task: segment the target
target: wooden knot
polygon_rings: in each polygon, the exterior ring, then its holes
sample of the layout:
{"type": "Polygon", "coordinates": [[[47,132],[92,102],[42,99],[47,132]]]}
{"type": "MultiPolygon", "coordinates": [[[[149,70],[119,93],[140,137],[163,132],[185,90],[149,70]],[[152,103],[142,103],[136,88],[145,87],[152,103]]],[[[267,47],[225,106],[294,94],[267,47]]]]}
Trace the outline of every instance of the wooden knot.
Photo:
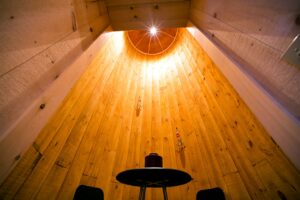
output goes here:
{"type": "Polygon", "coordinates": [[[16,161],[20,159],[21,157],[21,155],[19,154],[16,156],[15,156],[14,160],[16,161]]]}
{"type": "Polygon", "coordinates": [[[40,108],[41,110],[45,108],[46,105],[43,103],[40,105],[40,108]]]}

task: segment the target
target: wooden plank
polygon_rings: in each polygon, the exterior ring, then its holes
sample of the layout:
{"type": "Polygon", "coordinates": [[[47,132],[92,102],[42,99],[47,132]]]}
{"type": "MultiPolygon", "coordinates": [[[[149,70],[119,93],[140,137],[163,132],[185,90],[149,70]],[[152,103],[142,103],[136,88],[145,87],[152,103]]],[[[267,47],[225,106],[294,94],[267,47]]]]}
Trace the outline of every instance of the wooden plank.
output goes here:
{"type": "Polygon", "coordinates": [[[71,18],[69,14],[70,5],[65,2],[58,2],[51,4],[48,3],[42,4],[34,2],[27,6],[27,10],[32,9],[33,14],[25,20],[22,16],[26,15],[23,6],[18,6],[16,1],[9,3],[2,3],[1,9],[2,17],[7,16],[6,19],[2,18],[6,23],[2,24],[1,31],[1,43],[5,44],[2,48],[0,56],[1,58],[1,75],[27,60],[50,46],[57,41],[63,38],[72,31],[71,27],[71,18]],[[36,32],[40,32],[42,27],[45,34],[35,34],[36,32]],[[53,9],[58,6],[62,9],[53,12],[53,9]],[[53,26],[57,28],[55,32],[52,31],[53,26]],[[60,19],[62,18],[66,19],[63,21],[60,19]],[[48,24],[48,26],[44,26],[44,24],[48,24]],[[37,21],[34,19],[40,19],[37,21]]]}
{"type": "MultiPolygon", "coordinates": [[[[227,86],[222,88],[222,87],[218,88],[218,90],[216,98],[211,98],[211,100],[207,101],[210,105],[212,102],[216,102],[220,100],[218,99],[222,99],[219,104],[220,106],[223,104],[227,104],[227,106],[222,109],[224,113],[228,112],[225,110],[235,109],[236,104],[233,102],[239,102],[239,110],[244,112],[236,112],[237,115],[243,115],[238,119],[245,119],[243,122],[250,119],[255,117],[250,113],[250,112],[245,109],[245,106],[240,99],[240,101],[227,101],[221,98],[221,97],[231,93],[232,89],[228,87],[227,88],[228,84],[214,84],[215,82],[220,83],[224,83],[224,78],[221,78],[220,74],[215,70],[213,73],[211,69],[216,69],[212,68],[208,70],[205,70],[206,79],[204,79],[208,81],[206,84],[208,85],[204,88],[211,86],[217,87],[215,86],[227,86]],[[230,105],[231,102],[231,107],[230,105]]],[[[271,145],[266,142],[272,142],[267,138],[269,137],[263,137],[259,136],[258,138],[255,134],[256,137],[253,138],[254,141],[259,140],[265,144],[265,148],[272,152],[274,147],[271,145]]],[[[241,134],[231,137],[229,141],[231,140],[235,140],[236,137],[240,137],[241,134]]],[[[245,170],[245,167],[241,168],[239,168],[239,172],[240,170],[244,178],[244,175],[243,170],[245,170]]],[[[236,94],[232,93],[231,95],[231,99],[238,97],[236,94]]],[[[213,93],[208,90],[209,91],[205,93],[209,96],[214,96],[211,94],[213,93]]],[[[224,114],[220,111],[217,111],[221,113],[219,114],[213,115],[216,116],[221,116],[224,114]]],[[[249,128],[244,127],[240,129],[246,130],[246,134],[244,133],[246,136],[247,134],[247,129],[249,128]]],[[[264,133],[264,129],[260,128],[261,134],[266,134],[264,133]]],[[[255,152],[255,151],[251,153],[257,156],[258,152],[255,152]]],[[[243,151],[246,152],[246,147],[242,147],[243,151]]],[[[240,163],[234,159],[237,164],[237,166],[241,164],[240,163]]],[[[229,113],[225,114],[225,115],[230,117],[229,113]]],[[[211,104],[210,108],[214,108],[213,104],[212,106],[211,104]]],[[[222,121],[222,119],[220,120],[215,120],[218,122],[222,121]]],[[[246,156],[251,160],[251,156],[246,156]]],[[[265,154],[265,157],[270,156],[267,154],[265,154]]],[[[255,132],[255,126],[251,127],[253,128],[255,132]]],[[[227,131],[223,133],[230,133],[227,131]]],[[[218,105],[214,107],[218,108],[218,105]]],[[[252,195],[252,197],[255,193],[255,191],[252,195]]],[[[251,147],[251,149],[253,145],[252,143],[251,147]]],[[[231,149],[231,145],[230,148],[228,149],[231,149]]],[[[258,176],[256,179],[259,178],[258,176]]],[[[222,126],[222,124],[219,125],[222,126]]],[[[233,157],[235,157],[234,154],[233,157]]],[[[254,121],[256,120],[251,120],[254,121]]],[[[234,128],[236,127],[231,127],[234,128]]]]}
{"type": "MultiPolygon", "coordinates": [[[[67,59],[62,61],[61,66],[69,66],[63,71],[59,71],[53,74],[49,71],[49,76],[46,81],[50,79],[53,84],[45,85],[41,84],[41,88],[37,87],[37,85],[33,86],[34,90],[38,90],[38,92],[42,92],[38,96],[25,94],[15,102],[21,101],[22,103],[16,105],[14,102],[8,111],[14,115],[12,115],[4,111],[0,113],[5,116],[5,120],[12,120],[11,122],[5,121],[5,125],[9,125],[12,121],[13,125],[6,132],[2,131],[0,150],[1,154],[5,155],[0,158],[1,167],[0,180],[1,181],[7,176],[14,165],[12,165],[14,158],[16,155],[24,153],[34,140],[47,121],[54,113],[69,90],[92,59],[91,54],[92,56],[96,49],[100,48],[103,43],[108,37],[106,35],[96,40],[86,51],[86,52],[75,61],[73,56],[74,52],[70,52],[71,55],[64,58],[67,59]],[[40,106],[45,103],[45,107],[41,110],[40,106]],[[25,101],[31,105],[23,106],[25,101]],[[17,118],[11,117],[16,116],[17,118]],[[70,84],[65,84],[67,82],[70,84]],[[70,60],[74,61],[73,63],[70,60]],[[59,75],[59,77],[55,76],[59,75]]],[[[76,56],[78,52],[78,49],[76,49],[75,54],[76,56]]]]}
{"type": "MultiPolygon", "coordinates": [[[[252,143],[245,133],[247,130],[244,125],[245,120],[239,120],[244,118],[244,116],[240,116],[238,109],[242,109],[242,106],[238,107],[237,108],[235,103],[234,98],[237,94],[232,94],[227,101],[223,98],[222,93],[225,96],[229,96],[227,95],[232,93],[224,88],[217,87],[224,83],[224,78],[220,79],[217,79],[218,75],[216,71],[213,75],[209,73],[211,67],[209,64],[206,68],[205,73],[206,80],[203,85],[204,87],[201,89],[205,90],[206,95],[205,98],[209,108],[217,110],[222,110],[222,112],[226,112],[227,122],[232,128],[236,133],[236,137],[239,137],[241,143],[248,144],[248,142],[252,143]],[[214,87],[218,89],[214,90],[214,87]],[[215,84],[217,80],[217,84],[215,84]],[[217,102],[213,101],[217,100],[217,102]]],[[[265,154],[261,155],[261,151],[259,151],[256,146],[252,146],[248,149],[249,153],[249,158],[254,157],[253,162],[260,161],[265,154]]],[[[216,136],[213,141],[214,141],[220,145],[220,153],[222,153],[224,149],[227,153],[227,148],[222,139],[218,141],[216,136]],[[225,145],[221,145],[222,143],[225,145]]],[[[222,154],[224,155],[219,158],[226,158],[226,154],[222,154]]],[[[235,170],[231,171],[227,171],[230,173],[236,171],[235,170]]],[[[221,132],[220,130],[217,130],[217,134],[221,132]]],[[[217,124],[220,121],[215,120],[217,124]]],[[[213,116],[219,116],[217,114],[213,116]]],[[[220,124],[219,127],[223,127],[220,124]]],[[[210,111],[213,112],[215,111],[210,111]]]]}
{"type": "MultiPolygon", "coordinates": [[[[169,95],[170,83],[167,76],[170,71],[171,67],[171,58],[165,58],[164,61],[161,61],[162,66],[161,67],[162,70],[160,76],[160,92],[161,114],[161,126],[163,151],[161,155],[163,158],[163,167],[177,168],[177,162],[176,144],[174,138],[176,138],[175,133],[172,127],[172,118],[170,110],[171,106],[169,99],[169,95]]],[[[173,199],[180,198],[181,196],[178,191],[179,187],[177,188],[168,188],[168,198],[173,199]]],[[[156,191],[161,194],[161,190],[156,191]]]]}
{"type": "MultiPolygon", "coordinates": [[[[118,6],[123,5],[140,4],[151,4],[154,2],[150,0],[121,0],[123,1],[115,0],[105,0],[106,5],[109,6],[118,6]]],[[[158,0],[157,3],[171,2],[169,0],[158,0]]],[[[172,2],[178,2],[185,1],[187,0],[172,0],[172,2]]]]}
{"type": "MultiPolygon", "coordinates": [[[[116,179],[117,174],[125,169],[126,164],[127,166],[130,145],[134,146],[138,146],[137,143],[132,144],[130,140],[133,126],[134,119],[136,116],[136,109],[135,105],[137,97],[137,90],[140,83],[140,79],[139,75],[140,75],[141,68],[138,63],[137,67],[131,69],[131,79],[127,80],[128,84],[127,87],[127,91],[125,101],[123,99],[122,111],[120,116],[122,120],[120,123],[121,127],[119,134],[123,135],[122,139],[119,139],[117,144],[115,148],[116,156],[114,161],[114,165],[112,169],[112,178],[110,181],[110,185],[108,195],[113,199],[118,199],[127,198],[129,197],[123,194],[124,189],[123,184],[119,183],[116,179]]],[[[136,59],[137,55],[133,55],[133,60],[129,60],[129,65],[131,65],[134,59],[136,59]]],[[[133,159],[133,165],[136,163],[133,159]]]]}
{"type": "Polygon", "coordinates": [[[168,100],[168,91],[170,86],[166,80],[167,80],[167,73],[169,72],[170,66],[170,59],[165,59],[162,63],[162,69],[160,81],[160,92],[161,114],[161,128],[162,134],[164,137],[162,138],[163,142],[163,151],[162,156],[164,159],[163,163],[164,167],[175,168],[176,168],[177,165],[175,159],[175,153],[176,155],[175,147],[173,142],[173,138],[174,132],[172,131],[171,122],[170,104],[168,100]]]}
{"type": "MultiPolygon", "coordinates": [[[[133,30],[138,30],[143,29],[145,28],[145,24],[144,21],[140,20],[132,20],[130,21],[121,22],[115,21],[117,22],[112,21],[111,24],[112,27],[114,31],[133,30]]],[[[160,26],[161,28],[178,27],[185,27],[187,24],[188,20],[187,18],[185,19],[177,19],[161,20],[160,26]]],[[[151,25],[151,21],[148,22],[149,26],[151,25]]]]}
{"type": "Polygon", "coordinates": [[[250,2],[230,1],[218,0],[213,2],[207,1],[192,1],[191,7],[203,12],[219,21],[234,28],[236,32],[240,32],[254,38],[260,42],[266,44],[279,51],[284,52],[294,37],[298,34],[296,26],[292,16],[296,16],[299,8],[299,2],[291,0],[284,3],[281,1],[273,1],[272,3],[267,1],[262,2],[255,0],[250,2]],[[281,15],[277,15],[279,11],[281,15]],[[277,34],[277,38],[273,36],[277,34]]]}
{"type": "MultiPolygon", "coordinates": [[[[297,69],[281,59],[282,52],[277,50],[255,38],[251,37],[247,34],[238,30],[233,27],[214,18],[200,11],[193,9],[192,12],[192,18],[194,23],[209,37],[213,35],[211,38],[215,43],[218,46],[232,59],[239,64],[239,68],[243,70],[250,76],[265,90],[269,93],[294,116],[299,116],[299,88],[296,80],[299,80],[299,74],[297,69]]],[[[230,74],[233,76],[237,74],[230,74]]]]}
{"type": "Polygon", "coordinates": [[[110,19],[113,23],[112,22],[113,25],[116,21],[118,23],[122,22],[124,23],[134,21],[133,14],[139,17],[137,19],[143,21],[145,25],[149,25],[151,19],[153,19],[152,23],[161,20],[179,20],[177,19],[183,20],[187,20],[189,12],[189,1],[181,1],[183,2],[161,3],[159,5],[159,9],[154,10],[156,9],[153,8],[153,4],[142,4],[134,6],[130,5],[126,6],[108,7],[109,15],[110,19]],[[134,7],[132,10],[127,8],[130,6],[134,7]]]}
{"type": "MultiPolygon", "coordinates": [[[[288,160],[268,135],[263,127],[246,106],[196,41],[186,30],[179,30],[177,47],[164,56],[148,57],[125,45],[123,51],[114,47],[123,46],[120,33],[112,34],[111,40],[106,43],[107,47],[93,62],[94,67],[100,69],[87,68],[91,71],[80,80],[60,109],[68,113],[61,125],[56,124],[56,116],[49,123],[55,123],[58,127],[57,132],[44,141],[42,159],[35,163],[36,148],[20,161],[25,164],[15,170],[11,178],[0,187],[0,194],[8,195],[7,198],[27,198],[71,199],[78,184],[84,184],[102,188],[106,199],[137,199],[140,188],[119,183],[115,178],[118,173],[129,168],[143,167],[145,156],[154,150],[164,157],[164,167],[178,168],[188,172],[194,179],[186,185],[168,188],[169,199],[194,199],[198,190],[221,186],[227,199],[263,199],[287,197],[294,198],[299,194],[300,182],[299,172],[288,160]],[[178,130],[185,147],[181,152],[176,151],[177,143],[176,131],[178,130]],[[239,120],[236,127],[234,120],[239,120]],[[138,112],[138,101],[141,105],[138,112]]],[[[163,199],[161,189],[148,188],[146,193],[147,199],[163,199]]]]}
{"type": "Polygon", "coordinates": [[[160,89],[159,81],[161,77],[161,71],[163,67],[161,63],[162,62],[156,62],[155,61],[156,65],[152,66],[152,70],[153,74],[152,79],[152,109],[153,113],[151,114],[156,117],[154,118],[153,116],[151,121],[152,125],[151,124],[152,130],[152,139],[151,152],[157,152],[161,156],[163,151],[162,140],[161,123],[161,118],[160,97],[160,92],[159,87],[160,89]]]}
{"type": "MultiPolygon", "coordinates": [[[[38,192],[37,188],[39,188],[45,179],[45,174],[49,174],[48,173],[60,152],[76,122],[82,122],[78,118],[87,101],[92,94],[94,88],[89,86],[94,84],[100,77],[95,76],[97,77],[89,79],[88,84],[82,86],[85,86],[85,92],[80,95],[77,100],[76,99],[77,104],[75,103],[70,110],[72,111],[68,113],[66,118],[64,119],[64,123],[60,126],[55,135],[45,150],[43,157],[37,165],[30,177],[27,179],[22,188],[17,194],[17,198],[26,196],[28,198],[34,197],[38,192]]],[[[59,114],[56,118],[60,118],[59,114]]]]}
{"type": "MultiPolygon", "coordinates": [[[[54,164],[46,179],[38,193],[36,198],[55,198],[57,193],[61,188],[64,180],[70,167],[71,166],[79,147],[78,147],[82,142],[84,135],[88,138],[93,136],[86,135],[91,133],[86,131],[87,127],[90,122],[92,116],[93,116],[95,108],[100,98],[101,92],[103,89],[108,77],[110,76],[112,70],[109,70],[108,73],[102,76],[102,73],[99,73],[99,81],[94,83],[94,86],[90,85],[88,87],[94,87],[92,96],[92,98],[89,98],[88,102],[81,113],[78,119],[79,122],[73,127],[71,132],[64,146],[54,164]],[[60,177],[61,179],[59,180],[55,177],[60,177]]],[[[67,194],[67,190],[62,193],[67,194]]],[[[97,66],[97,63],[92,64],[97,66]]],[[[76,183],[74,180],[72,182],[76,183]]],[[[70,188],[70,185],[67,186],[70,188]]],[[[74,178],[74,174],[72,177],[74,178]]]]}
{"type": "MultiPolygon", "coordinates": [[[[215,148],[214,152],[217,158],[218,158],[219,166],[221,167],[223,174],[229,173],[236,172],[236,168],[227,149],[228,149],[226,145],[222,136],[222,132],[220,128],[217,128],[211,136],[212,141],[215,145],[219,147],[219,149],[215,148]]],[[[184,79],[185,78],[189,80],[185,81],[188,83],[193,81],[190,79],[194,79],[195,86],[196,85],[197,85],[192,73],[192,68],[187,70],[191,72],[190,73],[183,71],[179,74],[185,75],[184,79]]],[[[186,68],[190,65],[186,63],[181,64],[186,68]]],[[[213,109],[217,105],[213,105],[209,107],[213,109]]],[[[217,122],[213,122],[215,127],[217,127],[217,122]]],[[[191,85],[189,90],[192,90],[191,85]]],[[[184,88],[188,87],[189,86],[185,86],[184,88]]],[[[185,50],[188,52],[188,49],[185,50]]],[[[189,98],[192,98],[192,94],[191,97],[189,98]]],[[[212,120],[215,121],[215,120],[216,119],[212,120]]],[[[211,101],[213,100],[208,100],[211,101]]]]}
{"type": "Polygon", "coordinates": [[[272,156],[267,157],[266,159],[269,164],[272,163],[271,167],[272,167],[273,172],[277,174],[282,180],[290,185],[290,187],[294,188],[297,191],[299,191],[300,179],[299,171],[297,170],[291,162],[284,154],[280,149],[278,149],[274,152],[276,153],[272,156]]]}
{"type": "Polygon", "coordinates": [[[142,125],[142,117],[144,113],[144,96],[143,94],[145,90],[145,77],[143,73],[144,72],[145,64],[141,63],[140,62],[141,67],[139,67],[137,75],[138,75],[138,80],[139,84],[137,89],[135,98],[134,105],[132,105],[135,109],[134,118],[133,116],[132,123],[130,136],[128,154],[126,165],[126,168],[130,169],[131,168],[139,167],[143,167],[143,163],[140,163],[140,155],[139,157],[140,150],[140,146],[142,131],[141,133],[142,125]]]}
{"type": "Polygon", "coordinates": [[[274,199],[278,198],[283,199],[295,199],[299,198],[299,193],[298,193],[296,188],[288,182],[287,182],[285,178],[279,176],[274,170],[276,167],[272,164],[265,160],[264,160],[256,165],[255,166],[256,171],[257,170],[258,174],[260,177],[265,186],[266,190],[265,192],[268,196],[270,198],[274,199]]]}
{"type": "MultiPolygon", "coordinates": [[[[72,89],[74,92],[68,94],[57,113],[55,114],[60,117],[53,117],[52,123],[47,124],[48,127],[45,127],[38,137],[34,143],[34,145],[38,148],[40,152],[44,152],[47,147],[54,136],[57,130],[63,122],[68,113],[68,112],[72,106],[76,103],[76,100],[80,97],[82,92],[83,92],[85,87],[89,84],[88,78],[93,74],[97,73],[101,74],[107,69],[103,68],[98,68],[96,64],[92,62],[89,69],[82,75],[81,80],[83,82],[77,82],[76,84],[72,89]]],[[[103,52],[108,49],[104,48],[103,52]]],[[[99,58],[96,57],[96,59],[101,59],[101,57],[99,58]]],[[[99,55],[100,55],[102,51],[101,51],[99,55]]]]}
{"type": "Polygon", "coordinates": [[[152,78],[153,74],[152,71],[151,66],[148,59],[145,60],[146,65],[144,69],[143,68],[145,75],[145,81],[144,102],[144,109],[142,126],[143,132],[140,149],[140,163],[144,163],[144,159],[150,152],[151,154],[151,123],[152,109],[151,111],[152,105],[152,78]]]}
{"type": "MultiPolygon", "coordinates": [[[[49,144],[49,141],[50,143],[52,136],[53,138],[53,134],[52,131],[48,132],[45,132],[49,134],[48,136],[46,133],[46,137],[50,137],[51,138],[46,141],[42,141],[45,142],[47,143],[45,144],[49,144]]],[[[35,144],[33,144],[34,148],[38,151],[42,152],[44,151],[43,148],[39,148],[39,146],[35,144]]],[[[51,126],[47,127],[51,130],[52,130],[54,129],[51,129],[51,126]]],[[[62,110],[65,111],[67,113],[69,112],[66,110],[62,110]]],[[[19,186],[23,184],[24,183],[18,183],[20,184],[19,186]]],[[[58,115],[62,114],[63,113],[59,113],[58,115]]],[[[46,148],[46,145],[43,147],[46,148]]],[[[53,131],[54,133],[56,132],[54,131],[53,131]]],[[[38,139],[37,141],[39,141],[38,139]]]]}
{"type": "Polygon", "coordinates": [[[208,53],[214,60],[218,67],[227,78],[251,110],[264,126],[268,132],[280,146],[283,150],[294,163],[298,167],[298,156],[297,152],[298,142],[296,135],[299,131],[299,127],[297,121],[277,104],[270,96],[266,94],[264,90],[259,86],[243,72],[239,69],[239,65],[230,60],[226,57],[224,52],[220,50],[210,41],[205,36],[195,29],[190,29],[197,40],[200,41],[200,37],[203,46],[208,53]],[[282,133],[285,133],[283,137],[282,133]]]}
{"type": "Polygon", "coordinates": [[[101,164],[104,154],[102,153],[110,151],[107,145],[109,144],[110,139],[110,134],[108,130],[112,127],[111,131],[115,130],[116,126],[112,126],[112,124],[107,124],[109,121],[109,119],[113,119],[113,116],[115,112],[118,100],[121,98],[121,94],[119,92],[115,93],[114,91],[118,86],[113,84],[117,82],[120,75],[125,71],[119,66],[121,61],[117,61],[114,66],[114,71],[111,76],[108,83],[106,85],[102,95],[101,101],[105,105],[102,118],[100,118],[100,123],[98,131],[98,138],[94,141],[91,152],[89,156],[89,159],[85,167],[84,174],[92,177],[99,178],[98,175],[100,169],[98,168],[101,164]],[[103,145],[98,146],[102,143],[103,145]]]}
{"type": "MultiPolygon", "coordinates": [[[[104,126],[103,133],[107,137],[105,142],[104,153],[108,154],[103,156],[102,163],[107,163],[104,167],[100,162],[98,168],[96,187],[97,186],[103,188],[106,193],[110,196],[115,195],[111,191],[111,187],[113,187],[115,180],[113,176],[113,171],[115,164],[115,160],[119,152],[117,152],[117,147],[119,143],[120,138],[120,134],[126,135],[122,126],[123,116],[122,118],[122,113],[125,108],[125,102],[123,98],[128,99],[128,93],[130,89],[130,85],[133,81],[133,69],[127,70],[122,64],[120,66],[122,73],[117,77],[113,83],[113,85],[117,85],[117,91],[118,95],[116,99],[115,105],[115,109],[113,115],[108,120],[104,126]],[[111,176],[107,176],[108,173],[111,176]]],[[[129,64],[128,60],[125,60],[125,67],[129,64]]],[[[121,138],[125,138],[125,136],[121,138]]]]}
{"type": "MultiPolygon", "coordinates": [[[[144,61],[146,65],[144,69],[145,79],[144,101],[143,107],[144,109],[142,123],[142,135],[140,149],[140,162],[143,167],[145,164],[145,158],[150,152],[151,154],[151,133],[152,129],[151,125],[152,115],[152,78],[153,74],[150,62],[148,57],[144,61]]],[[[152,199],[152,194],[150,189],[146,194],[146,198],[148,199],[152,199]]]]}
{"type": "MultiPolygon", "coordinates": [[[[224,104],[217,105],[219,104],[212,104],[216,99],[210,93],[209,88],[215,84],[216,84],[216,81],[211,81],[209,85],[206,83],[208,78],[207,77],[211,75],[205,72],[209,71],[206,68],[204,71],[205,81],[202,81],[201,85],[205,95],[201,97],[200,98],[203,103],[200,107],[201,110],[207,110],[207,108],[211,108],[215,107],[216,108],[210,111],[209,110],[203,115],[207,118],[211,113],[215,113],[213,117],[212,116],[209,118],[214,118],[214,124],[219,126],[215,127],[224,127],[222,133],[225,143],[226,141],[227,150],[232,158],[237,168],[243,176],[244,178],[245,174],[243,170],[247,171],[247,175],[248,173],[254,174],[250,177],[252,178],[251,182],[258,185],[256,188],[250,185],[247,185],[247,189],[251,191],[253,195],[252,198],[255,198],[256,193],[261,193],[258,189],[262,186],[250,163],[244,162],[247,160],[248,156],[242,160],[236,158],[237,154],[241,154],[245,155],[246,149],[238,145],[240,142],[236,137],[237,135],[233,133],[234,127],[226,125],[229,123],[220,124],[226,119],[222,117],[224,113],[220,111],[224,109],[224,104]],[[234,145],[230,142],[235,139],[234,145]],[[228,137],[228,134],[233,135],[230,137],[228,137]],[[252,192],[251,189],[256,189],[252,192]],[[241,169],[241,165],[243,166],[241,169]]],[[[227,113],[225,117],[229,117],[230,113],[227,113]]],[[[220,131],[216,131],[216,133],[220,131]]],[[[233,107],[228,107],[231,108],[233,107]]]]}
{"type": "MultiPolygon", "coordinates": [[[[60,190],[57,198],[60,199],[72,198],[76,188],[79,184],[85,165],[86,160],[87,162],[88,156],[89,155],[82,155],[82,159],[83,159],[83,157],[85,162],[81,162],[82,160],[77,157],[76,158],[75,162],[79,163],[76,165],[72,165],[72,167],[68,173],[60,190]]],[[[103,83],[99,85],[102,89],[98,88],[95,92],[99,93],[99,98],[97,98],[97,95],[93,96],[93,101],[98,105],[103,94],[104,88],[106,88],[107,84],[109,80],[116,80],[117,76],[112,76],[112,71],[113,73],[115,69],[115,65],[112,65],[111,69],[112,69],[108,75],[104,78],[103,83]]],[[[88,151],[90,154],[93,141],[89,141],[91,142],[85,144],[83,147],[87,148],[90,150],[88,151]]],[[[105,107],[99,106],[103,109],[101,110],[97,111],[101,113],[104,111],[105,107]]],[[[81,150],[77,150],[77,154],[80,154],[81,150]]],[[[113,153],[108,153],[109,156],[113,156],[113,153]]],[[[97,185],[97,180],[95,183],[96,187],[97,185]]],[[[110,63],[107,63],[107,65],[111,65],[110,63]]],[[[114,89],[110,91],[113,93],[114,89]]],[[[104,190],[105,192],[105,188],[101,188],[104,190]]],[[[99,64],[98,62],[97,65],[99,64]]]]}
{"type": "MultiPolygon", "coordinates": [[[[144,157],[140,154],[142,153],[141,148],[141,144],[143,137],[144,133],[142,128],[143,124],[143,117],[145,110],[145,101],[144,96],[145,98],[146,84],[146,76],[147,70],[146,72],[147,65],[145,61],[146,57],[145,56],[135,55],[140,59],[139,80],[139,85],[136,94],[136,98],[134,106],[133,106],[136,110],[134,114],[130,136],[129,147],[127,158],[126,165],[125,165],[127,169],[134,168],[144,167],[144,157]],[[140,99],[140,109],[138,109],[138,102],[140,99]]],[[[139,188],[129,186],[125,186],[122,199],[134,199],[138,197],[139,188]]]]}
{"type": "Polygon", "coordinates": [[[226,182],[227,192],[226,191],[225,194],[226,199],[248,199],[250,200],[251,198],[246,188],[242,179],[239,174],[240,173],[234,173],[232,174],[228,174],[224,176],[225,184],[226,182]]]}
{"type": "MultiPolygon", "coordinates": [[[[4,124],[1,127],[1,136],[15,126],[15,121],[19,119],[21,114],[23,114],[33,102],[42,95],[52,84],[56,84],[61,77],[60,76],[71,67],[75,60],[79,58],[88,48],[96,38],[95,35],[99,36],[99,33],[103,31],[108,24],[105,16],[96,18],[91,24],[82,27],[76,32],[71,32],[56,41],[47,48],[30,57],[25,61],[21,63],[0,77],[0,85],[2,85],[0,92],[0,108],[2,111],[0,114],[0,122],[4,124]],[[82,32],[91,27],[93,27],[93,32],[87,32],[78,39],[74,40],[74,38],[78,37],[78,32],[82,32]],[[72,45],[70,45],[70,41],[72,41],[72,45]]],[[[81,67],[73,72],[76,76],[72,77],[73,78],[68,77],[69,81],[75,82],[85,67],[81,67]]],[[[84,58],[83,56],[81,62],[85,62],[84,66],[87,66],[91,60],[91,58],[84,58]]],[[[44,98],[43,101],[48,100],[44,98]]],[[[40,46],[35,44],[34,46],[40,46]]],[[[91,53],[90,49],[88,52],[91,53]]]]}
{"type": "MultiPolygon", "coordinates": [[[[168,96],[170,104],[170,122],[172,134],[173,139],[174,149],[169,149],[175,152],[176,164],[176,168],[181,169],[188,172],[191,172],[190,166],[192,161],[190,160],[189,155],[187,140],[187,136],[186,136],[189,132],[190,128],[187,127],[183,122],[184,120],[188,120],[184,114],[180,108],[183,104],[182,100],[179,100],[180,94],[182,88],[180,84],[180,81],[178,77],[177,67],[176,60],[170,60],[170,70],[166,77],[167,82],[169,86],[168,92],[168,96]],[[181,152],[178,148],[178,142],[176,134],[177,130],[180,133],[181,139],[186,147],[181,152]]],[[[181,199],[186,197],[190,195],[189,191],[189,185],[178,187],[178,190],[170,190],[175,193],[174,195],[181,199]]]]}
{"type": "Polygon", "coordinates": [[[42,156],[32,145],[27,151],[22,157],[23,157],[19,163],[16,166],[8,178],[1,184],[0,191],[0,199],[13,199],[16,193],[22,186],[24,182],[30,175],[36,164],[38,163],[42,156]]]}

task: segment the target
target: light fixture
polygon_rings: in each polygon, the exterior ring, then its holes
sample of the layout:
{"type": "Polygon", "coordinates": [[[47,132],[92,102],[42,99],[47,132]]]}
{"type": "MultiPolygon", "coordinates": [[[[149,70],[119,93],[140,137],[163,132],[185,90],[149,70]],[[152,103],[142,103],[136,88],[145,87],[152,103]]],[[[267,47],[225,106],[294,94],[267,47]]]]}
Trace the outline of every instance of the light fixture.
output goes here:
{"type": "Polygon", "coordinates": [[[157,28],[153,26],[150,28],[150,34],[153,36],[157,34],[157,28]]]}

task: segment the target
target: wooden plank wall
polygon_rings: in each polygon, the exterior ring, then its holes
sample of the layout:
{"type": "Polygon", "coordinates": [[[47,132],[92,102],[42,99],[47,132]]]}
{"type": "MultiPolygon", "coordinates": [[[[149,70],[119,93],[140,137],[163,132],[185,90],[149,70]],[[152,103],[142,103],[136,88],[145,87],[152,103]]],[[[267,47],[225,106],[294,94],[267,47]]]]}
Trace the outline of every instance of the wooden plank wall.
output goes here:
{"type": "Polygon", "coordinates": [[[50,0],[43,1],[33,0],[29,2],[21,2],[17,0],[2,0],[0,8],[0,67],[0,141],[16,123],[24,113],[41,94],[75,61],[99,35],[108,25],[108,18],[105,7],[104,2],[89,2],[82,0],[54,1],[50,0]]]}
{"type": "Polygon", "coordinates": [[[192,0],[190,14],[190,20],[203,32],[231,55],[231,59],[233,59],[241,65],[245,71],[253,76],[261,85],[265,89],[287,110],[299,120],[300,118],[300,69],[289,64],[281,58],[284,53],[296,35],[300,34],[300,26],[296,24],[296,20],[299,15],[300,5],[300,1],[294,0],[281,1],[279,0],[254,0],[250,1],[236,0],[218,0],[214,1],[204,0],[192,0]]]}
{"type": "Polygon", "coordinates": [[[32,143],[44,125],[53,114],[72,86],[79,78],[82,73],[93,58],[93,54],[103,41],[104,35],[95,42],[94,42],[109,24],[104,2],[89,2],[82,0],[57,1],[47,0],[42,2],[37,0],[22,2],[15,0],[2,0],[0,8],[0,110],[0,182],[3,181],[9,172],[26,150],[32,143]],[[92,43],[93,47],[88,49],[92,43]]]}
{"type": "Polygon", "coordinates": [[[154,25],[159,25],[160,28],[179,27],[185,27],[188,21],[189,16],[190,0],[140,0],[136,1],[128,0],[107,0],[105,1],[109,15],[111,25],[114,30],[118,31],[143,29],[146,27],[150,27],[154,25]]]}
{"type": "MultiPolygon", "coordinates": [[[[300,194],[300,174],[284,155],[265,130],[197,42],[186,30],[182,29],[174,46],[165,56],[149,57],[141,55],[130,46],[122,32],[116,32],[98,53],[94,60],[68,95],[56,113],[40,133],[38,137],[0,188],[0,199],[71,199],[78,184],[84,184],[103,188],[106,199],[138,199],[139,188],[119,184],[115,178],[118,173],[126,169],[144,166],[144,157],[151,152],[156,152],[163,156],[165,167],[181,169],[190,173],[193,178],[191,183],[178,187],[168,188],[169,199],[195,199],[197,190],[215,187],[222,187],[228,199],[297,199],[300,194]],[[185,147],[181,152],[177,152],[176,130],[178,130],[185,147]]],[[[146,199],[163,199],[161,189],[148,189],[146,195],[146,199]]]]}
{"type": "Polygon", "coordinates": [[[230,83],[264,127],[270,135],[280,147],[286,155],[294,164],[300,170],[300,137],[298,137],[300,130],[300,122],[294,116],[287,112],[283,107],[279,105],[277,101],[268,94],[265,89],[260,86],[248,73],[243,70],[243,67],[232,59],[231,55],[220,46],[212,39],[206,36],[190,22],[188,30],[201,45],[209,56],[214,62],[230,83]]]}

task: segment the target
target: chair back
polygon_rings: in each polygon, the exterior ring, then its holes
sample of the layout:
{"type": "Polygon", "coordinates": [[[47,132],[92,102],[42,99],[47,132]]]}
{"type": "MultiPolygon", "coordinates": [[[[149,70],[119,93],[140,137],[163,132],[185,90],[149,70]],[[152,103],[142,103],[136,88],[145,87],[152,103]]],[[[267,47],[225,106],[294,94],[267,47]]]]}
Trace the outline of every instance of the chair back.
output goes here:
{"type": "Polygon", "coordinates": [[[89,186],[81,185],[76,189],[73,200],[104,200],[104,196],[103,191],[99,188],[89,186]]]}
{"type": "Polygon", "coordinates": [[[197,192],[196,200],[225,200],[225,196],[223,191],[222,189],[217,187],[218,188],[213,188],[209,189],[201,190],[197,192]]]}

